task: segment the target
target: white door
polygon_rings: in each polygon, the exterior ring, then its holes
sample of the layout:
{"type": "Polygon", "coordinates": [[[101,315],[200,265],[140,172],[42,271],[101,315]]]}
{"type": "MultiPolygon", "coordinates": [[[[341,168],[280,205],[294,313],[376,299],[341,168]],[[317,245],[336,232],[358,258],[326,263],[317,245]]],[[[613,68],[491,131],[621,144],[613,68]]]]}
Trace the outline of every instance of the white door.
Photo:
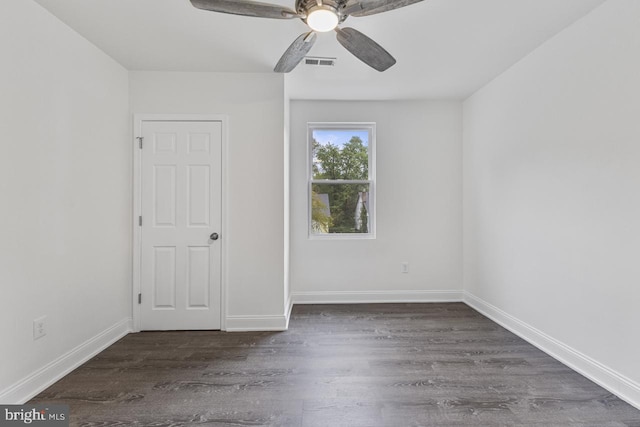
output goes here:
{"type": "Polygon", "coordinates": [[[142,222],[140,238],[141,256],[141,284],[140,329],[147,330],[220,329],[221,305],[220,301],[221,253],[219,234],[221,225],[221,163],[222,123],[218,121],[142,121],[143,148],[141,154],[141,208],[142,222]]]}

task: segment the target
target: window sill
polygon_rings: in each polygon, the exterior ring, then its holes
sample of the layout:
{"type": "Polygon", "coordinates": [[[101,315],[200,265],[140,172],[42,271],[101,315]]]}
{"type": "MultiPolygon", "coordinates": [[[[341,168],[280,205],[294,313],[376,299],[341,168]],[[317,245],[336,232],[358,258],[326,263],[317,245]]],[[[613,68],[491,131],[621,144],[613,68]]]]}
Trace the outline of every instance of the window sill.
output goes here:
{"type": "Polygon", "coordinates": [[[308,240],[322,240],[326,241],[335,240],[375,240],[376,238],[375,234],[371,233],[363,234],[352,233],[354,234],[338,233],[332,233],[328,234],[308,234],[308,240]]]}

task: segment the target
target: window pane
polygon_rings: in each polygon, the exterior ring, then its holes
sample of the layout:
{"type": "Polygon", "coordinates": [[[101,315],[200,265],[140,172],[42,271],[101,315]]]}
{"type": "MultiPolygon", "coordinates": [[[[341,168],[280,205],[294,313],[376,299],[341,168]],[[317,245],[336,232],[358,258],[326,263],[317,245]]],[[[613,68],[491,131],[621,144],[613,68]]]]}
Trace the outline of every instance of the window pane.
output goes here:
{"type": "Polygon", "coordinates": [[[370,225],[370,215],[369,184],[323,184],[312,184],[312,194],[311,233],[316,234],[345,233],[369,233],[370,225]]]}
{"type": "Polygon", "coordinates": [[[312,134],[313,167],[312,174],[313,179],[322,179],[365,180],[369,179],[368,172],[369,160],[368,156],[369,134],[368,130],[326,129],[313,129],[312,134]]]}

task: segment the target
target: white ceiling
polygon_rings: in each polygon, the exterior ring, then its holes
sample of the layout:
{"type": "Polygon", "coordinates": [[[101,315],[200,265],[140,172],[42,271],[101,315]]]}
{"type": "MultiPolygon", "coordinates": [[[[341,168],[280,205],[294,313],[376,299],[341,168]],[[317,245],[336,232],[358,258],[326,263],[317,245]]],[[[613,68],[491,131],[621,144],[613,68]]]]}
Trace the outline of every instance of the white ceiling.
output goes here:
{"type": "MultiPolygon", "coordinates": [[[[321,33],[309,55],[337,57],[337,66],[324,68],[300,65],[285,78],[292,99],[370,99],[465,98],[557,33],[606,0],[427,0],[404,8],[368,17],[349,17],[343,26],[352,26],[381,44],[397,59],[397,64],[383,73],[370,69],[342,48],[335,39],[334,33],[321,33]]],[[[292,41],[308,27],[300,20],[276,20],[238,16],[204,11],[193,8],[188,0],[35,0],[129,70],[244,72],[269,72],[292,41]]],[[[270,2],[293,7],[294,0],[271,0],[270,2]]]]}

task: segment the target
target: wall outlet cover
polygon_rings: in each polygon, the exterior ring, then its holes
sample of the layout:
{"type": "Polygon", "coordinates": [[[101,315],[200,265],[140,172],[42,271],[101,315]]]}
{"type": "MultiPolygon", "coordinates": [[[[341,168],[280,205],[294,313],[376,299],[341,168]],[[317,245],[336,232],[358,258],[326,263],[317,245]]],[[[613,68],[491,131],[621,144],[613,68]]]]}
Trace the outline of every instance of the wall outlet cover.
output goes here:
{"type": "Polygon", "coordinates": [[[46,316],[43,316],[33,320],[33,339],[36,340],[46,335],[46,316]]]}

